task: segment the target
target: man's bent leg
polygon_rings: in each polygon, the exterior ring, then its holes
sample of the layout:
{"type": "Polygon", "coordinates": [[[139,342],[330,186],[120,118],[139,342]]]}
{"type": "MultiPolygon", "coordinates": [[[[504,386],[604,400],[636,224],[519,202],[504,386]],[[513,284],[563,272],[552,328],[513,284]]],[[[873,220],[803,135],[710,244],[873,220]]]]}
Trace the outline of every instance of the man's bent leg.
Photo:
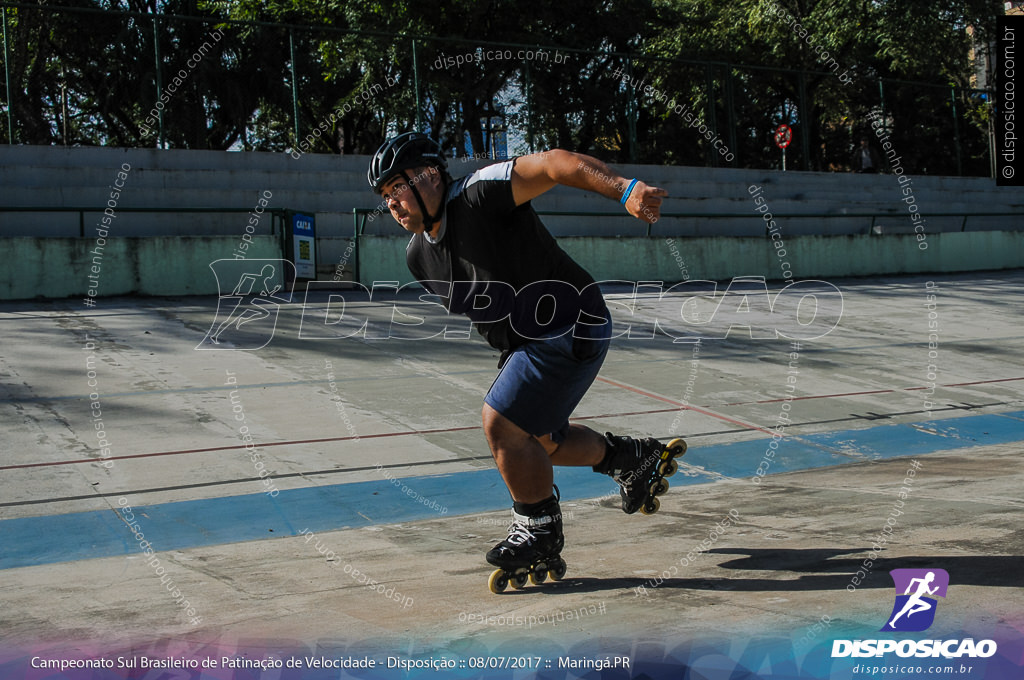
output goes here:
{"type": "Polygon", "coordinates": [[[489,405],[485,404],[482,411],[483,429],[500,473],[506,484],[514,501],[526,504],[537,503],[551,497],[553,486],[552,460],[538,440],[503,416],[489,405]]]}
{"type": "Polygon", "coordinates": [[[606,440],[604,436],[589,428],[581,425],[574,424],[569,426],[568,434],[562,442],[558,443],[553,442],[549,434],[537,439],[547,452],[553,465],[564,466],[594,466],[599,464],[604,458],[606,451],[606,440]]]}

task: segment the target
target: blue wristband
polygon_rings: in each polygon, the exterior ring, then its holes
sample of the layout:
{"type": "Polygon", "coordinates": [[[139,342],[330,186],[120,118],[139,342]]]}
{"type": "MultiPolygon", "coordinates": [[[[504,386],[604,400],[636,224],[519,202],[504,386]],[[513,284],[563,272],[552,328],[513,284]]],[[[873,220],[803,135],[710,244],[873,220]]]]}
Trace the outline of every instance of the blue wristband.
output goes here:
{"type": "Polygon", "coordinates": [[[625,205],[628,198],[633,188],[639,179],[633,178],[624,192],[620,201],[621,205],[625,205]]]}

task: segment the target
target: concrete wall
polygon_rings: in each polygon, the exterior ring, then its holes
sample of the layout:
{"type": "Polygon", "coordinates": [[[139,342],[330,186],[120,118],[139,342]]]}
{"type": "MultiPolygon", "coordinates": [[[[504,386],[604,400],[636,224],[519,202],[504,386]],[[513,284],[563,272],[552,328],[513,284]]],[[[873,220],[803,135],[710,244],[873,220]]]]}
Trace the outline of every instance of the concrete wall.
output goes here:
{"type": "MultiPolygon", "coordinates": [[[[668,189],[665,212],[738,213],[740,218],[664,218],[645,236],[648,226],[621,213],[611,217],[545,217],[545,222],[567,250],[599,278],[680,280],[684,273],[691,278],[726,279],[744,274],[784,278],[748,189],[758,185],[773,214],[827,214],[823,217],[779,219],[795,277],[1023,267],[1021,236],[1010,231],[1024,228],[1024,191],[999,187],[986,178],[914,177],[912,183],[917,206],[925,215],[943,212],[1012,212],[1012,217],[926,218],[929,251],[917,252],[900,186],[893,176],[626,165],[617,169],[668,189]],[[870,218],[843,218],[858,211],[888,214],[876,222],[878,236],[869,236],[870,218]],[[666,237],[677,239],[680,265],[666,237]]],[[[254,208],[269,193],[268,207],[304,210],[317,215],[319,278],[330,280],[340,262],[347,277],[355,264],[351,251],[352,209],[378,207],[365,182],[366,156],[306,155],[296,160],[285,154],[142,149],[0,146],[0,207],[104,207],[119,172],[131,167],[117,200],[118,215],[110,229],[100,294],[181,294],[217,292],[208,265],[214,259],[230,257],[248,222],[248,214],[182,214],[177,208],[254,208]],[[162,214],[129,213],[130,207],[165,208],[162,214]]],[[[4,266],[0,270],[0,299],[85,295],[91,260],[85,256],[94,241],[98,213],[89,214],[83,239],[76,214],[0,213],[0,240],[7,246],[4,266]]],[[[403,261],[406,238],[388,215],[372,221],[361,243],[362,280],[409,280],[403,261]]],[[[534,202],[539,211],[620,212],[618,203],[585,192],[558,187],[534,202]]],[[[280,258],[269,217],[263,216],[257,229],[263,249],[250,251],[249,257],[280,258]]],[[[454,176],[465,175],[483,163],[454,161],[449,164],[454,176]]]]}
{"type": "MultiPolygon", "coordinates": [[[[93,286],[99,296],[135,294],[160,296],[177,295],[217,294],[217,282],[210,265],[214,260],[230,258],[237,245],[237,237],[198,236],[190,237],[108,238],[98,251],[96,238],[0,238],[4,251],[4,266],[0,267],[0,299],[56,298],[85,296],[93,286]]],[[[276,259],[281,257],[277,238],[257,235],[246,254],[248,259],[276,259]]]]}
{"type": "MultiPolygon", "coordinates": [[[[928,235],[922,251],[915,235],[863,236],[798,236],[785,239],[783,250],[776,250],[768,239],[743,237],[669,238],[562,237],[560,245],[598,280],[661,281],[666,283],[689,279],[727,280],[739,276],[762,276],[772,281],[790,278],[799,279],[890,274],[965,271],[1024,267],[1024,231],[951,233],[928,235]]],[[[237,243],[234,237],[164,237],[108,239],[97,261],[95,238],[4,238],[5,266],[0,269],[0,299],[83,297],[94,284],[99,296],[132,294],[155,295],[218,294],[217,281],[209,265],[215,260],[229,258],[237,243]],[[97,279],[88,279],[93,266],[98,266],[97,279]]],[[[385,281],[411,282],[404,260],[406,236],[363,236],[358,249],[362,282],[385,281]]],[[[246,259],[277,259],[281,255],[276,237],[255,237],[246,259]]]]}
{"type": "MultiPolygon", "coordinates": [[[[724,237],[671,239],[654,238],[564,237],[559,239],[561,246],[598,280],[612,280],[676,282],[686,279],[726,280],[741,276],[762,276],[769,280],[828,278],[890,274],[967,271],[1024,267],[1024,231],[987,231],[972,233],[954,232],[928,235],[924,242],[928,249],[920,250],[921,242],[913,234],[880,236],[856,235],[786,237],[783,249],[776,249],[766,238],[724,237]]],[[[362,237],[359,246],[360,280],[367,285],[375,281],[412,281],[404,261],[407,237],[362,237]]]]}
{"type": "MultiPolygon", "coordinates": [[[[131,167],[118,203],[120,207],[167,208],[167,214],[121,214],[117,222],[119,236],[241,234],[247,222],[246,215],[175,215],[175,207],[223,207],[252,209],[265,191],[270,193],[269,207],[312,211],[317,217],[318,233],[325,239],[319,261],[327,266],[341,258],[345,244],[337,240],[352,236],[352,208],[377,208],[379,200],[366,185],[367,157],[307,154],[295,159],[285,153],[263,153],[82,147],[0,146],[0,206],[105,207],[112,183],[125,163],[131,167]]],[[[760,185],[773,214],[826,214],[824,218],[788,218],[782,228],[788,234],[865,234],[871,219],[842,217],[850,213],[879,212],[892,215],[880,221],[884,229],[903,229],[910,223],[897,178],[887,175],[787,172],[763,170],[621,165],[616,168],[627,176],[638,176],[669,191],[664,212],[740,214],[737,218],[665,218],[652,228],[654,236],[763,236],[764,224],[755,210],[747,188],[760,185]]],[[[954,212],[1024,212],[1024,193],[1013,187],[998,187],[988,178],[912,177],[912,186],[919,209],[927,214],[954,212]]],[[[545,222],[556,236],[585,235],[615,236],[645,234],[645,226],[622,213],[620,217],[546,217],[545,222]]],[[[30,215],[0,212],[0,236],[79,236],[77,215],[30,215]]],[[[538,211],[621,212],[619,204],[594,194],[558,187],[533,202],[538,211]]],[[[969,218],[966,230],[1009,230],[1023,227],[1019,218],[969,218]]],[[[961,229],[962,219],[933,217],[928,220],[928,233],[961,229]]],[[[398,234],[398,226],[387,216],[370,224],[368,234],[398,234]]],[[[453,160],[449,165],[454,177],[465,175],[484,162],[453,160]]],[[[263,219],[258,233],[270,234],[269,219],[263,219]]]]}

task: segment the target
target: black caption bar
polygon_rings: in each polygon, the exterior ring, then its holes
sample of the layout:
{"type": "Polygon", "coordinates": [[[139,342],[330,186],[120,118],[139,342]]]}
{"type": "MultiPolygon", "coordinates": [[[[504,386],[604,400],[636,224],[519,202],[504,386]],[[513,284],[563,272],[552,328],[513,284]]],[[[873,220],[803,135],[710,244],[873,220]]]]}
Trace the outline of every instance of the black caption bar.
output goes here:
{"type": "Polygon", "coordinates": [[[997,32],[995,65],[996,95],[995,136],[996,152],[996,185],[1001,186],[1024,186],[1024,108],[1024,95],[1018,85],[1024,86],[1024,79],[1018,75],[1024,68],[1024,55],[1018,55],[1018,45],[1024,46],[1024,14],[997,17],[997,32]],[[1022,58],[1019,70],[1017,62],[1018,57],[1022,58]],[[1017,116],[1018,110],[1022,110],[1022,116],[1017,116]]]}

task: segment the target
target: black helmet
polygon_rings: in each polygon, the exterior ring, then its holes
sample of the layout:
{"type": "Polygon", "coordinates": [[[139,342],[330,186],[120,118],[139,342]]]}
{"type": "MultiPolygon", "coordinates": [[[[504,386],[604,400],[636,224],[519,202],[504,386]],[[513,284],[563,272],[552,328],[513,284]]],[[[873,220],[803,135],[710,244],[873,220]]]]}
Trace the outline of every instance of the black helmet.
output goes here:
{"type": "Polygon", "coordinates": [[[382,186],[395,175],[405,170],[426,165],[434,165],[445,171],[446,163],[444,153],[440,145],[424,133],[418,132],[408,132],[397,136],[381,145],[371,159],[367,175],[368,181],[373,191],[379,193],[382,186]]]}

